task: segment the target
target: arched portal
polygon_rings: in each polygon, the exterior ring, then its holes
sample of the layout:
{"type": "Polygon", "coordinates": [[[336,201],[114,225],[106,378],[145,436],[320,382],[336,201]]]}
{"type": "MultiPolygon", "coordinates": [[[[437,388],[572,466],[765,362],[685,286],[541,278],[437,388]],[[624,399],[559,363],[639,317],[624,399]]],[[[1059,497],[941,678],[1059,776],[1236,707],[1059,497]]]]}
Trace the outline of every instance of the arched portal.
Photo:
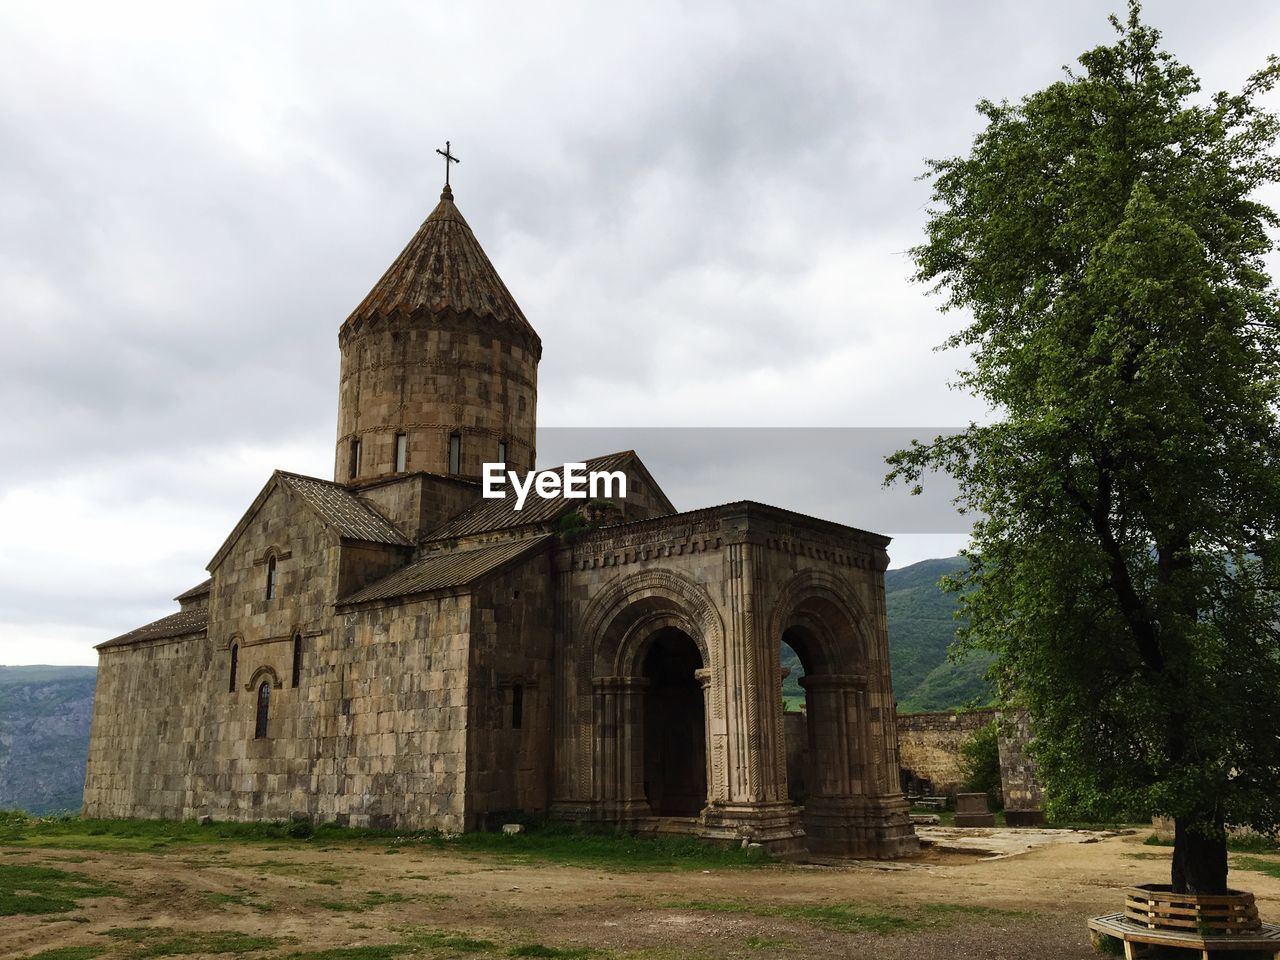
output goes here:
{"type": "Polygon", "coordinates": [[[668,626],[657,630],[647,642],[642,664],[642,676],[645,683],[643,698],[643,765],[645,797],[653,813],[658,816],[697,817],[707,801],[707,769],[704,694],[696,673],[703,665],[697,646],[685,632],[676,627],[668,626]]]}
{"type": "Polygon", "coordinates": [[[783,737],[788,798],[793,803],[803,806],[807,793],[806,784],[809,776],[808,721],[806,695],[802,684],[806,671],[800,655],[783,637],[780,643],[781,692],[783,711],[783,737]]]}
{"type": "MultiPolygon", "coordinates": [[[[876,635],[875,621],[865,613],[856,596],[830,577],[819,574],[798,575],[785,589],[773,615],[771,632],[780,658],[783,645],[793,649],[805,675],[799,684],[804,689],[808,760],[804,768],[803,821],[810,851],[852,856],[893,855],[910,847],[910,827],[903,800],[892,795],[897,783],[888,776],[893,754],[892,702],[884,680],[883,637],[876,635]]],[[[786,728],[781,699],[785,679],[779,678],[779,716],[786,728]]],[[[798,801],[788,782],[790,800],[798,801]]]]}
{"type": "MultiPolygon", "coordinates": [[[[794,802],[803,804],[812,792],[821,793],[839,789],[839,777],[849,761],[844,755],[849,745],[840,741],[839,734],[842,720],[833,714],[832,705],[828,698],[816,694],[823,679],[831,674],[829,638],[824,638],[821,622],[809,621],[792,624],[783,631],[779,642],[780,652],[791,651],[795,657],[790,667],[797,686],[804,692],[803,721],[793,720],[788,724],[784,713],[785,744],[787,752],[788,796],[794,802]]],[[[784,694],[788,680],[783,681],[784,694]]]]}
{"type": "Polygon", "coordinates": [[[595,817],[620,823],[633,823],[655,816],[700,816],[721,780],[710,776],[716,764],[711,754],[724,746],[708,734],[718,707],[714,685],[723,625],[703,587],[669,571],[646,571],[623,578],[597,596],[582,617],[580,632],[591,640],[594,657],[592,735],[590,743],[591,795],[595,817]]]}

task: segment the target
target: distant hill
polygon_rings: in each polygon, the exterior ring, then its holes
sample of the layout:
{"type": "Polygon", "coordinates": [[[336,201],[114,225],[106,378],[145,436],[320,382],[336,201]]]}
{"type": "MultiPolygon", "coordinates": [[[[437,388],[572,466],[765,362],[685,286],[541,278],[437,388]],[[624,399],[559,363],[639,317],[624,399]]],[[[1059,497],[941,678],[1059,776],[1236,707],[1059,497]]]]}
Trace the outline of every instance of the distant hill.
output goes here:
{"type": "Polygon", "coordinates": [[[958,664],[947,662],[947,650],[954,639],[958,624],[954,617],[958,602],[954,595],[943,592],[938,585],[939,578],[963,571],[965,561],[959,557],[924,561],[885,572],[886,600],[894,692],[901,712],[913,712],[951,709],[974,701],[989,702],[992,690],[984,675],[991,662],[991,655],[981,652],[971,654],[958,664]]]}
{"type": "MultiPolygon", "coordinates": [[[[947,662],[947,651],[955,636],[957,624],[953,616],[957,604],[954,596],[943,592],[938,585],[939,578],[962,571],[964,562],[960,557],[927,560],[901,568],[888,570],[885,575],[887,614],[894,693],[901,712],[944,710],[964,705],[974,700],[985,702],[990,698],[990,687],[983,676],[990,663],[989,654],[972,654],[959,664],[947,662]]],[[[803,702],[804,696],[797,679],[804,673],[796,657],[784,648],[783,665],[791,669],[791,676],[784,682],[784,696],[793,709],[803,702]]]]}
{"type": "Polygon", "coordinates": [[[96,670],[92,667],[32,666],[0,667],[0,809],[19,807],[38,814],[79,810],[81,803],[96,670]]]}

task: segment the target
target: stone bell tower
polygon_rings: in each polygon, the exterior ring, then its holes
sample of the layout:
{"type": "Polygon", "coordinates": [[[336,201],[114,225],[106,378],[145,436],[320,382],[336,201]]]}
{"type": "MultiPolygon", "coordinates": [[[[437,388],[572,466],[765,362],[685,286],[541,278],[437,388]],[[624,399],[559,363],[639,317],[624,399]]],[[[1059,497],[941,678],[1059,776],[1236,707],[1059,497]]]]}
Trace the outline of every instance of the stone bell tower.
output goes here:
{"type": "Polygon", "coordinates": [[[401,473],[421,471],[479,479],[483,463],[505,461],[514,469],[532,469],[535,455],[537,369],[541,354],[541,342],[453,202],[453,192],[447,182],[438,204],[394,262],[342,326],[339,337],[341,364],[335,481],[355,484],[401,473]]]}

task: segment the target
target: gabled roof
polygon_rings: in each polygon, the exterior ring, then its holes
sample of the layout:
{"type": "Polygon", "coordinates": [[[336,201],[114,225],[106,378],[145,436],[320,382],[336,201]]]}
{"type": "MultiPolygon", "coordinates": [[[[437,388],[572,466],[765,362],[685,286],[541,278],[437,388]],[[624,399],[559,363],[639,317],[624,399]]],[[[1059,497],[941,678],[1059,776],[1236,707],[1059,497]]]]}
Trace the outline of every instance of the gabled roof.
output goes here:
{"type": "Polygon", "coordinates": [[[178,595],[173,599],[179,603],[200,598],[209,595],[211,591],[212,578],[208,578],[199,584],[178,595]]]}
{"type": "Polygon", "coordinates": [[[348,489],[333,482],[277,471],[281,482],[299,495],[325,523],[345,538],[380,543],[408,546],[413,544],[394,525],[348,489]]]}
{"type": "Polygon", "coordinates": [[[282,488],[299,499],[319,520],[343,538],[408,547],[414,546],[393,524],[350,490],[337,483],[276,470],[209,563],[207,569],[211,570],[220,563],[274,490],[282,488]]]}
{"type": "Polygon", "coordinates": [[[180,611],[121,635],[96,646],[95,649],[100,650],[146,641],[198,634],[207,630],[209,614],[206,608],[197,610],[180,611]]]}
{"type": "MultiPolygon", "coordinates": [[[[503,499],[483,499],[429,534],[426,540],[443,540],[531,525],[550,523],[580,507],[584,501],[577,499],[545,499],[531,492],[520,511],[515,510],[515,497],[509,487],[503,487],[507,494],[503,499]]],[[[675,513],[675,508],[665,496],[634,451],[628,450],[594,458],[584,461],[587,471],[622,471],[633,477],[637,476],[646,483],[659,501],[665,505],[670,513],[675,513]]],[[[549,471],[563,475],[563,464],[549,471]]]]}
{"type": "Polygon", "coordinates": [[[446,185],[437,205],[393,263],[343,324],[344,332],[381,317],[404,315],[429,325],[448,312],[456,318],[469,317],[490,319],[518,334],[539,356],[541,352],[540,340],[455,205],[451,189],[446,185]]]}
{"type": "Polygon", "coordinates": [[[475,583],[509,563],[533,553],[553,539],[550,534],[519,539],[513,539],[477,547],[448,547],[429,553],[400,570],[340,600],[338,604],[356,604],[369,601],[390,599],[461,587],[475,583]]]}

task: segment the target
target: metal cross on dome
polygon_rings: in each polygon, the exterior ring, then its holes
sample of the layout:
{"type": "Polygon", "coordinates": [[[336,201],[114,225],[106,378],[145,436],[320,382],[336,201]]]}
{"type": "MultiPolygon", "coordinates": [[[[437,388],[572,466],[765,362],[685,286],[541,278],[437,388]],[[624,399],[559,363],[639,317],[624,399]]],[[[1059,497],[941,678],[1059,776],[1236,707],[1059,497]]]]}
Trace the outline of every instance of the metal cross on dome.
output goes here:
{"type": "Polygon", "coordinates": [[[445,158],[446,164],[446,187],[449,186],[450,163],[460,163],[460,159],[451,154],[450,141],[446,141],[446,146],[444,150],[436,149],[436,152],[445,158]]]}

